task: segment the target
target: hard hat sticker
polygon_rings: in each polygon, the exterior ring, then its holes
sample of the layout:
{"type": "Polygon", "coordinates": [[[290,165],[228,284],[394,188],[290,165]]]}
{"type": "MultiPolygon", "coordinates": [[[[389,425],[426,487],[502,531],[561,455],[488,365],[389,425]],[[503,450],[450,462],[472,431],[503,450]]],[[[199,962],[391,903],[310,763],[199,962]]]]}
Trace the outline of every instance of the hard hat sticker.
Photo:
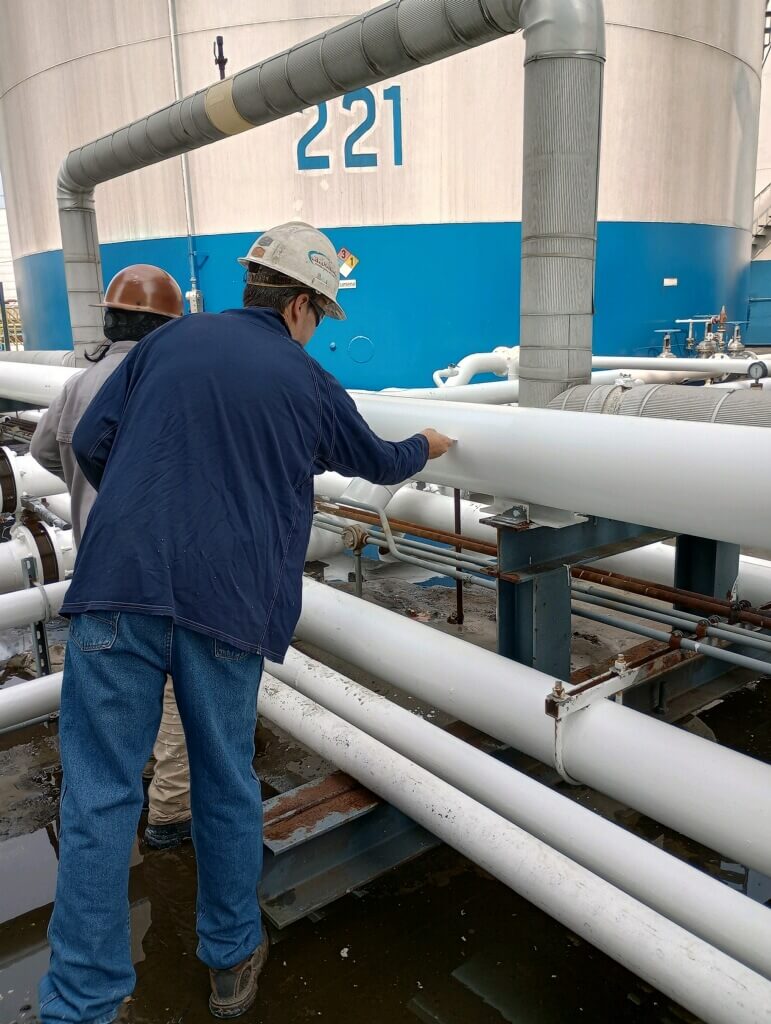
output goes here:
{"type": "Polygon", "coordinates": [[[353,271],[360,261],[354,254],[345,248],[341,248],[337,254],[339,263],[339,273],[343,278],[347,278],[353,271]]]}
{"type": "Polygon", "coordinates": [[[310,262],[324,270],[334,276],[335,270],[329,258],[324,254],[315,250],[310,250],[308,253],[308,258],[310,262]]]}

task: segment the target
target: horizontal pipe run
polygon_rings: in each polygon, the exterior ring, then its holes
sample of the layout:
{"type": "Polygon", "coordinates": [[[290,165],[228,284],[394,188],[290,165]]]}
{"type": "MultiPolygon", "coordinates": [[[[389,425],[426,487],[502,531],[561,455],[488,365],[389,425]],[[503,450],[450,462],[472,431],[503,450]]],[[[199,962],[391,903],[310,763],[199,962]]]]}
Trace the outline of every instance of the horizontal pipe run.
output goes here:
{"type": "MultiPolygon", "coordinates": [[[[497,557],[497,550],[495,544],[488,544],[464,535],[438,529],[433,529],[419,523],[394,518],[390,513],[393,506],[400,503],[395,498],[389,505],[389,514],[388,519],[392,529],[400,533],[408,533],[415,536],[455,546],[490,557],[497,557]]],[[[345,506],[331,505],[317,500],[317,507],[325,513],[368,525],[378,525],[380,521],[377,515],[345,506]]],[[[422,497],[436,498],[451,504],[452,499],[436,494],[427,495],[423,492],[422,497]]]]}
{"type": "Polygon", "coordinates": [[[607,417],[545,409],[473,405],[404,399],[351,391],[359,411],[378,434],[388,440],[399,440],[429,424],[458,441],[447,454],[427,464],[419,477],[444,486],[521,499],[555,508],[734,543],[771,548],[771,520],[757,514],[757,508],[771,507],[771,476],[757,471],[766,462],[768,442],[765,429],[710,424],[710,459],[717,465],[731,465],[731,488],[727,488],[720,474],[706,473],[699,458],[670,458],[672,451],[697,453],[704,446],[704,424],[688,422],[617,417],[609,429],[607,417]],[[494,442],[504,436],[513,442],[502,446],[494,442]]]}
{"type": "Polygon", "coordinates": [[[22,362],[3,362],[0,366],[0,397],[33,406],[47,408],[67,381],[82,370],[72,367],[44,365],[22,362]]]}
{"type": "MultiPolygon", "coordinates": [[[[733,621],[741,621],[767,629],[771,629],[771,615],[766,615],[761,612],[737,607],[728,601],[683,590],[661,583],[653,583],[617,572],[594,569],[590,566],[573,566],[571,570],[572,579],[587,580],[612,588],[638,594],[666,602],[686,606],[713,615],[725,616],[733,621]]],[[[672,552],[672,564],[674,567],[674,548],[664,549],[672,552]]],[[[620,560],[626,557],[626,553],[621,556],[612,556],[620,560]]],[[[645,549],[641,549],[640,554],[643,558],[645,549]]],[[[771,597],[771,591],[766,595],[766,600],[771,597]]]]}
{"type": "Polygon", "coordinates": [[[738,668],[742,668],[758,673],[761,678],[771,675],[771,664],[758,659],[748,657],[729,650],[696,641],[638,623],[616,618],[579,606],[575,601],[571,605],[573,613],[587,619],[665,643],[672,647],[689,651],[721,661],[738,668]]]}
{"type": "Polygon", "coordinates": [[[379,393],[407,398],[420,398],[424,399],[485,404],[509,404],[518,402],[519,388],[519,380],[513,380],[453,386],[446,386],[408,389],[388,388],[379,393]]]}
{"type": "Polygon", "coordinates": [[[317,703],[437,776],[696,935],[766,976],[771,978],[771,946],[768,942],[769,910],[664,851],[403,708],[295,650],[290,650],[283,665],[266,663],[266,671],[317,703]]]}
{"type": "Polygon", "coordinates": [[[768,981],[640,903],[419,766],[268,675],[263,680],[258,705],[261,714],[295,739],[353,777],[548,914],[710,1024],[769,1024],[771,1020],[771,986],[768,981]]]}
{"type": "Polygon", "coordinates": [[[592,356],[592,367],[598,369],[625,370],[654,370],[702,373],[710,373],[719,378],[728,374],[745,375],[752,364],[761,362],[768,372],[771,367],[771,360],[754,358],[746,359],[718,358],[675,358],[612,356],[592,356]]]}
{"type": "Polygon", "coordinates": [[[693,616],[685,617],[678,612],[668,612],[651,608],[636,602],[611,599],[607,594],[598,592],[592,588],[574,585],[571,589],[573,596],[578,600],[601,607],[665,624],[674,629],[705,635],[724,642],[742,645],[763,651],[771,657],[771,636],[754,633],[746,629],[739,629],[726,626],[709,624],[706,620],[693,616]]]}
{"type": "MultiPolygon", "coordinates": [[[[771,876],[771,815],[767,801],[771,786],[771,766],[610,701],[602,700],[571,716],[564,733],[563,761],[568,775],[748,866],[771,876]]],[[[554,721],[545,714],[545,703],[555,683],[552,677],[306,578],[303,587],[303,608],[295,635],[547,764],[556,765],[554,721]]]]}

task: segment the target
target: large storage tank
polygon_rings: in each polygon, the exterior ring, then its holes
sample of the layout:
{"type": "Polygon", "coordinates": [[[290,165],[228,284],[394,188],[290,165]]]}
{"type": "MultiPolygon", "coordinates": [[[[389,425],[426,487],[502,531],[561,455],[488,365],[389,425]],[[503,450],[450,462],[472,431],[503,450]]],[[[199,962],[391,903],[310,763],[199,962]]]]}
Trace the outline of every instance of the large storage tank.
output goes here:
{"type": "MultiPolygon", "coordinates": [[[[189,288],[187,232],[193,236],[197,279],[209,310],[240,304],[242,277],[236,259],[260,229],[296,217],[317,223],[358,260],[341,296],[350,318],[343,324],[326,323],[310,349],[348,385],[370,387],[429,384],[431,371],[470,351],[518,341],[523,39],[519,34],[190,154],[191,200],[187,217],[179,158],[97,188],[97,207],[106,279],[128,261],[159,262],[189,288]]],[[[764,0],[606,0],[607,48],[596,297],[595,352],[644,354],[657,350],[654,332],[680,317],[727,308],[730,319],[745,319],[749,294],[750,238],[755,178],[764,0]]],[[[169,102],[175,95],[170,24],[174,0],[151,0],[130,6],[116,0],[5,0],[0,48],[2,158],[21,303],[29,347],[67,347],[70,337],[55,199],[56,170],[69,149],[169,102]]],[[[280,5],[186,0],[176,10],[181,89],[186,94],[217,78],[211,50],[215,34],[223,34],[229,74],[375,5],[374,0],[290,0],[280,5]]]]}

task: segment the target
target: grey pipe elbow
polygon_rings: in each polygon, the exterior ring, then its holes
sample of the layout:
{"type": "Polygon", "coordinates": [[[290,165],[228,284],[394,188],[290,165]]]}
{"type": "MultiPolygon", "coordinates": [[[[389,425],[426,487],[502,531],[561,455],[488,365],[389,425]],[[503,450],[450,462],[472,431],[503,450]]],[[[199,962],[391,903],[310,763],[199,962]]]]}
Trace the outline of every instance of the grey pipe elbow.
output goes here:
{"type": "Polygon", "coordinates": [[[603,0],[522,0],[519,15],[520,23],[526,43],[525,63],[547,56],[582,56],[605,60],[605,24],[603,0]]]}

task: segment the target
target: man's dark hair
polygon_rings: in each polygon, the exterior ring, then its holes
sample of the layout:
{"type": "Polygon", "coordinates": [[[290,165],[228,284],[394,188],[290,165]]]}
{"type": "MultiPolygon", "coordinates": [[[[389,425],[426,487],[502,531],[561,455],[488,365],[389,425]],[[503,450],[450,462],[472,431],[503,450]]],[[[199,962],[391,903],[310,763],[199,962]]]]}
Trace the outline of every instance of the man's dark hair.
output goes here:
{"type": "Polygon", "coordinates": [[[273,309],[281,313],[291,301],[301,294],[312,295],[312,288],[300,285],[284,274],[258,264],[250,264],[243,295],[243,307],[261,307],[273,309]]]}
{"type": "Polygon", "coordinates": [[[99,347],[91,357],[87,353],[85,357],[89,362],[95,363],[100,361],[109,353],[110,343],[123,340],[140,341],[147,335],[166,323],[172,318],[154,313],[108,308],[105,313],[104,322],[104,333],[108,343],[99,347]]]}

